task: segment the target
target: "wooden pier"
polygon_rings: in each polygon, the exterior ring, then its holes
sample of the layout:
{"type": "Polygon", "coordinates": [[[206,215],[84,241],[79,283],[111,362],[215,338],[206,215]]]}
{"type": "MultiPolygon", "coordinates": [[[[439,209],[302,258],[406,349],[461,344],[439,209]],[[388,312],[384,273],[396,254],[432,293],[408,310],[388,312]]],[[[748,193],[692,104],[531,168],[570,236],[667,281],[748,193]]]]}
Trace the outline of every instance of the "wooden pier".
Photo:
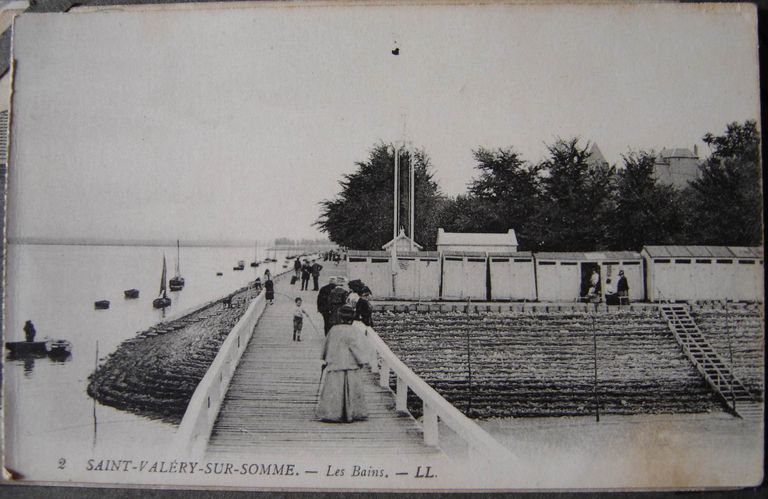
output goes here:
{"type": "MultiPolygon", "coordinates": [[[[338,454],[374,453],[381,455],[421,454],[433,456],[442,452],[438,448],[424,445],[422,430],[410,414],[395,412],[395,400],[391,391],[380,387],[369,370],[365,368],[366,384],[366,397],[369,413],[368,420],[349,424],[320,422],[314,414],[321,368],[321,354],[324,338],[322,317],[316,310],[317,291],[300,291],[300,283],[291,286],[286,279],[277,283],[275,304],[267,306],[241,359],[213,428],[206,453],[207,457],[222,457],[247,454],[252,455],[300,452],[338,454]],[[292,341],[292,316],[295,296],[303,297],[305,310],[310,314],[311,322],[305,318],[300,342],[292,341]]],[[[327,283],[328,275],[345,275],[342,265],[326,265],[320,285],[327,283]]]]}

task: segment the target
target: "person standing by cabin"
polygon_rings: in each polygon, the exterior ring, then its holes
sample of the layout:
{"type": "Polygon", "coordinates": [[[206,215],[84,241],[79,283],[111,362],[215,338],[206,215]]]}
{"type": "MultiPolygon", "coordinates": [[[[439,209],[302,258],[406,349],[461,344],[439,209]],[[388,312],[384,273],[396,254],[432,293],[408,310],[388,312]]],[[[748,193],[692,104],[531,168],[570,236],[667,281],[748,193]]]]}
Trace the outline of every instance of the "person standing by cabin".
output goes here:
{"type": "Polygon", "coordinates": [[[322,355],[325,378],[317,404],[316,415],[322,422],[335,422],[350,423],[357,420],[366,420],[368,416],[361,368],[366,364],[365,352],[362,346],[361,333],[351,325],[355,312],[351,307],[344,305],[339,310],[340,323],[333,326],[326,338],[322,355]]]}
{"type": "Polygon", "coordinates": [[[301,269],[302,267],[301,262],[299,258],[296,258],[295,262],[294,263],[294,274],[297,280],[301,277],[301,269]]]}
{"type": "Polygon", "coordinates": [[[316,262],[311,265],[311,273],[313,281],[313,291],[318,291],[319,287],[318,280],[319,282],[320,271],[322,270],[323,266],[316,262]]]}
{"type": "Polygon", "coordinates": [[[309,285],[309,281],[312,271],[308,261],[305,260],[301,268],[301,290],[308,290],[309,285]]]}
{"type": "Polygon", "coordinates": [[[330,298],[330,293],[336,286],[335,281],[335,277],[331,277],[328,284],[320,288],[317,298],[317,310],[322,315],[324,322],[324,332],[326,337],[332,325],[331,319],[330,298]]]}
{"type": "Polygon", "coordinates": [[[620,270],[618,274],[619,278],[617,284],[617,292],[619,303],[621,305],[623,301],[629,304],[629,286],[623,270],[620,270]]]}
{"type": "Polygon", "coordinates": [[[295,300],[296,307],[293,313],[293,341],[301,341],[300,337],[303,325],[303,316],[307,314],[302,307],[302,300],[300,297],[296,297],[295,300]]]}
{"type": "Polygon", "coordinates": [[[368,327],[372,327],[372,308],[370,304],[371,290],[366,286],[361,289],[359,298],[357,301],[355,309],[355,320],[359,320],[368,327]]]}
{"type": "Polygon", "coordinates": [[[264,283],[265,294],[265,298],[271,306],[274,304],[274,283],[269,276],[264,283]]]}
{"type": "Polygon", "coordinates": [[[31,320],[27,320],[24,325],[23,330],[25,334],[25,338],[27,342],[33,342],[36,334],[36,330],[31,320]]]}

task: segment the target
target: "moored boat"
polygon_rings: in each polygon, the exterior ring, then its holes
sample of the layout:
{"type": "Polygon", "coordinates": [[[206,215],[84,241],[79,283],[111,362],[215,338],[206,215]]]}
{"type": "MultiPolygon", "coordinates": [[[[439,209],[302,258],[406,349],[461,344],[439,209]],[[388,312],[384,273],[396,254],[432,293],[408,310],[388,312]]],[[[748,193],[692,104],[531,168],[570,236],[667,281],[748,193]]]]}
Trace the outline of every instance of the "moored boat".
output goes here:
{"type": "Polygon", "coordinates": [[[255,246],[254,256],[254,260],[250,264],[251,267],[257,267],[261,264],[258,260],[258,241],[256,241],[255,246]]]}
{"type": "Polygon", "coordinates": [[[138,298],[140,293],[138,289],[133,288],[124,291],[125,298],[129,299],[133,299],[138,298]]]}
{"type": "Polygon", "coordinates": [[[244,270],[245,266],[245,262],[243,260],[239,260],[237,265],[233,267],[233,270],[237,270],[239,271],[244,270]]]}
{"type": "Polygon", "coordinates": [[[180,246],[178,238],[177,241],[177,257],[175,267],[175,276],[169,280],[169,287],[171,291],[178,291],[182,290],[185,284],[185,279],[181,276],[180,269],[180,246]]]}
{"type": "Polygon", "coordinates": [[[30,342],[26,341],[17,341],[13,342],[5,342],[5,347],[10,353],[18,355],[39,353],[43,354],[47,353],[47,346],[46,348],[47,341],[34,341],[30,342]]]}
{"type": "Polygon", "coordinates": [[[172,303],[171,298],[167,297],[166,280],[167,275],[167,271],[165,255],[163,255],[163,264],[161,278],[160,292],[158,297],[153,300],[153,307],[157,309],[169,307],[172,303]]]}
{"type": "Polygon", "coordinates": [[[72,345],[68,340],[49,340],[46,345],[48,356],[57,356],[62,357],[70,355],[72,349],[72,345]]]}
{"type": "Polygon", "coordinates": [[[108,300],[100,300],[95,302],[94,301],[94,305],[95,309],[100,310],[109,309],[110,305],[110,301],[108,300]]]}
{"type": "Polygon", "coordinates": [[[216,276],[223,276],[223,272],[218,272],[217,271],[216,276]]]}

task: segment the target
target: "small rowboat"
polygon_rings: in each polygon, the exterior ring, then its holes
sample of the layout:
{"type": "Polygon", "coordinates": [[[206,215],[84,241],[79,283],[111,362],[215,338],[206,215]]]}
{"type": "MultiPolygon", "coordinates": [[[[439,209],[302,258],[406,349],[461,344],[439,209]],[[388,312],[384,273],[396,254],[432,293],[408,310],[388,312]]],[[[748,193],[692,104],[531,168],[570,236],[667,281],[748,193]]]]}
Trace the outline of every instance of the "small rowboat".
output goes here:
{"type": "Polygon", "coordinates": [[[29,354],[40,353],[44,354],[47,353],[47,341],[34,341],[30,342],[24,341],[18,341],[14,342],[5,342],[5,348],[13,354],[29,354]]]}
{"type": "Polygon", "coordinates": [[[139,297],[139,290],[134,288],[133,289],[129,289],[124,291],[125,298],[130,299],[134,299],[139,297]]]}
{"type": "Polygon", "coordinates": [[[67,356],[71,354],[72,346],[70,342],[66,340],[49,340],[47,343],[47,352],[49,356],[56,356],[63,357],[67,356]]]}
{"type": "Polygon", "coordinates": [[[100,310],[109,309],[110,305],[110,304],[109,300],[102,300],[94,302],[94,305],[95,309],[100,310]]]}
{"type": "Polygon", "coordinates": [[[217,272],[216,275],[219,276],[223,276],[223,273],[221,272],[217,272]]]}
{"type": "Polygon", "coordinates": [[[51,356],[57,356],[61,357],[69,355],[72,349],[72,345],[68,340],[57,340],[36,341],[30,342],[24,341],[10,342],[6,342],[5,346],[11,354],[16,355],[47,354],[51,356]]]}

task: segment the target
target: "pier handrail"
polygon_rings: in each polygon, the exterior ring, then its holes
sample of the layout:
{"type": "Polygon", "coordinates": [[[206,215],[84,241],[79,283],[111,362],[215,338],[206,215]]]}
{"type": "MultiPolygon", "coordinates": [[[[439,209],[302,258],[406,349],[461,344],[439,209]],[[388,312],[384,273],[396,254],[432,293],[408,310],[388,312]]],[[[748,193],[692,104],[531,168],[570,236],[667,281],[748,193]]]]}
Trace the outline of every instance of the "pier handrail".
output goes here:
{"type": "MultiPolygon", "coordinates": [[[[172,457],[200,457],[204,455],[211,432],[232,378],[242,355],[250,340],[257,322],[266,308],[265,292],[261,292],[251,302],[243,315],[227,336],[210,366],[194,391],[174,438],[171,448],[172,457]]],[[[275,274],[274,279],[293,272],[291,268],[275,274]]]]}
{"type": "Polygon", "coordinates": [[[177,430],[172,447],[173,457],[203,457],[208,440],[230,382],[241,356],[247,345],[256,323],[266,306],[265,293],[259,293],[225,339],[211,365],[195,390],[182,420],[177,430]]]}
{"type": "Polygon", "coordinates": [[[372,373],[379,372],[379,386],[389,389],[390,370],[394,372],[397,378],[395,394],[397,412],[407,412],[407,397],[408,387],[423,403],[423,419],[422,424],[424,443],[430,446],[437,446],[439,442],[438,427],[438,419],[441,420],[467,444],[470,450],[470,458],[475,462],[479,457],[494,466],[502,465],[507,469],[519,459],[506,447],[496,440],[471,419],[463,414],[401,361],[375,331],[359,322],[354,322],[356,327],[365,332],[376,355],[371,364],[372,373]]]}

